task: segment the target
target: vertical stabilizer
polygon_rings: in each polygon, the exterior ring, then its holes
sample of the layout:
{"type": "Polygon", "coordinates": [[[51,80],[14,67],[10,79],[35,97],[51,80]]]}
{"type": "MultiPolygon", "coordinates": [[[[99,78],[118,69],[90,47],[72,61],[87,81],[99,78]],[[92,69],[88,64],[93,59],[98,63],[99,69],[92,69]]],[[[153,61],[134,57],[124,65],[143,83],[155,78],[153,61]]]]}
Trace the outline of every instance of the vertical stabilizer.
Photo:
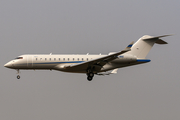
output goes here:
{"type": "Polygon", "coordinates": [[[151,49],[153,47],[154,43],[161,44],[166,44],[168,43],[158,38],[169,36],[170,35],[167,35],[155,37],[147,35],[145,35],[139,39],[131,48],[131,51],[130,51],[124,54],[131,54],[137,57],[138,58],[145,58],[151,49]]]}

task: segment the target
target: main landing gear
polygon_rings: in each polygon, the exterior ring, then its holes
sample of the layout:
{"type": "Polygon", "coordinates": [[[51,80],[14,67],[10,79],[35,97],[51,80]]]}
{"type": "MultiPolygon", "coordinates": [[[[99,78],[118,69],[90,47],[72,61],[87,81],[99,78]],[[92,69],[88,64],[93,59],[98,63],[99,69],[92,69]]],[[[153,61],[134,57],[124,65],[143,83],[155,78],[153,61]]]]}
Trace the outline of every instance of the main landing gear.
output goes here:
{"type": "Polygon", "coordinates": [[[94,75],[94,73],[89,70],[88,69],[87,76],[87,80],[90,81],[93,79],[94,75]]]}
{"type": "Polygon", "coordinates": [[[18,68],[17,72],[18,76],[17,74],[17,79],[21,79],[20,78],[19,72],[20,73],[18,68]]]}

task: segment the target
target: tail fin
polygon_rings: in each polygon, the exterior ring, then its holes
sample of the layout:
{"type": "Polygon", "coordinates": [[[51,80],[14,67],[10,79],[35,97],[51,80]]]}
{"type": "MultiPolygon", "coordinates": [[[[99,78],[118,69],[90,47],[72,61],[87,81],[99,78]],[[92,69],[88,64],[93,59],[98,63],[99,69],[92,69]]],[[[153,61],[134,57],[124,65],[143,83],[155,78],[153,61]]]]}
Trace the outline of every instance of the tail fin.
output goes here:
{"type": "Polygon", "coordinates": [[[162,37],[171,36],[169,35],[159,36],[155,37],[147,35],[145,35],[139,39],[131,48],[131,51],[130,51],[125,54],[130,54],[134,55],[138,58],[145,58],[151,49],[153,47],[154,43],[161,44],[166,44],[168,43],[160,39],[162,37]]]}

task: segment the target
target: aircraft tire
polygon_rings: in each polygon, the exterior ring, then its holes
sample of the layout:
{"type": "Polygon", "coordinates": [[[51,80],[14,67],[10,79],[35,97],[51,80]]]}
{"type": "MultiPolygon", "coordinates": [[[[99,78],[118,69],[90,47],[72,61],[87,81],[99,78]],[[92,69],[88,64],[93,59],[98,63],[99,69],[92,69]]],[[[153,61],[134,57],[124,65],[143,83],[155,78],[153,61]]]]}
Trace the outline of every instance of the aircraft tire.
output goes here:
{"type": "Polygon", "coordinates": [[[87,79],[89,81],[91,81],[93,78],[94,77],[88,76],[87,79]]]}
{"type": "Polygon", "coordinates": [[[17,79],[20,79],[20,76],[18,74],[17,79]]]}

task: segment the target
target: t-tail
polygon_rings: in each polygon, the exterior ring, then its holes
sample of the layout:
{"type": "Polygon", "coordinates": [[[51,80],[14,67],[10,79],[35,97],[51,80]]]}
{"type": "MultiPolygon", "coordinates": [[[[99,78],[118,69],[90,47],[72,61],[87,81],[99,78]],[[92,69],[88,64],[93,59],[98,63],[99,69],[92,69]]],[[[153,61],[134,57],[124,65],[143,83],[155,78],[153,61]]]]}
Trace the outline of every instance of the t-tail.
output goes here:
{"type": "Polygon", "coordinates": [[[159,44],[166,44],[168,43],[164,41],[160,39],[160,38],[168,36],[172,36],[171,35],[167,35],[159,36],[155,37],[147,35],[145,35],[139,39],[134,45],[128,46],[131,47],[131,51],[129,51],[126,53],[124,54],[130,54],[137,57],[139,59],[145,59],[147,55],[151,49],[153,47],[154,43],[159,44]]]}

